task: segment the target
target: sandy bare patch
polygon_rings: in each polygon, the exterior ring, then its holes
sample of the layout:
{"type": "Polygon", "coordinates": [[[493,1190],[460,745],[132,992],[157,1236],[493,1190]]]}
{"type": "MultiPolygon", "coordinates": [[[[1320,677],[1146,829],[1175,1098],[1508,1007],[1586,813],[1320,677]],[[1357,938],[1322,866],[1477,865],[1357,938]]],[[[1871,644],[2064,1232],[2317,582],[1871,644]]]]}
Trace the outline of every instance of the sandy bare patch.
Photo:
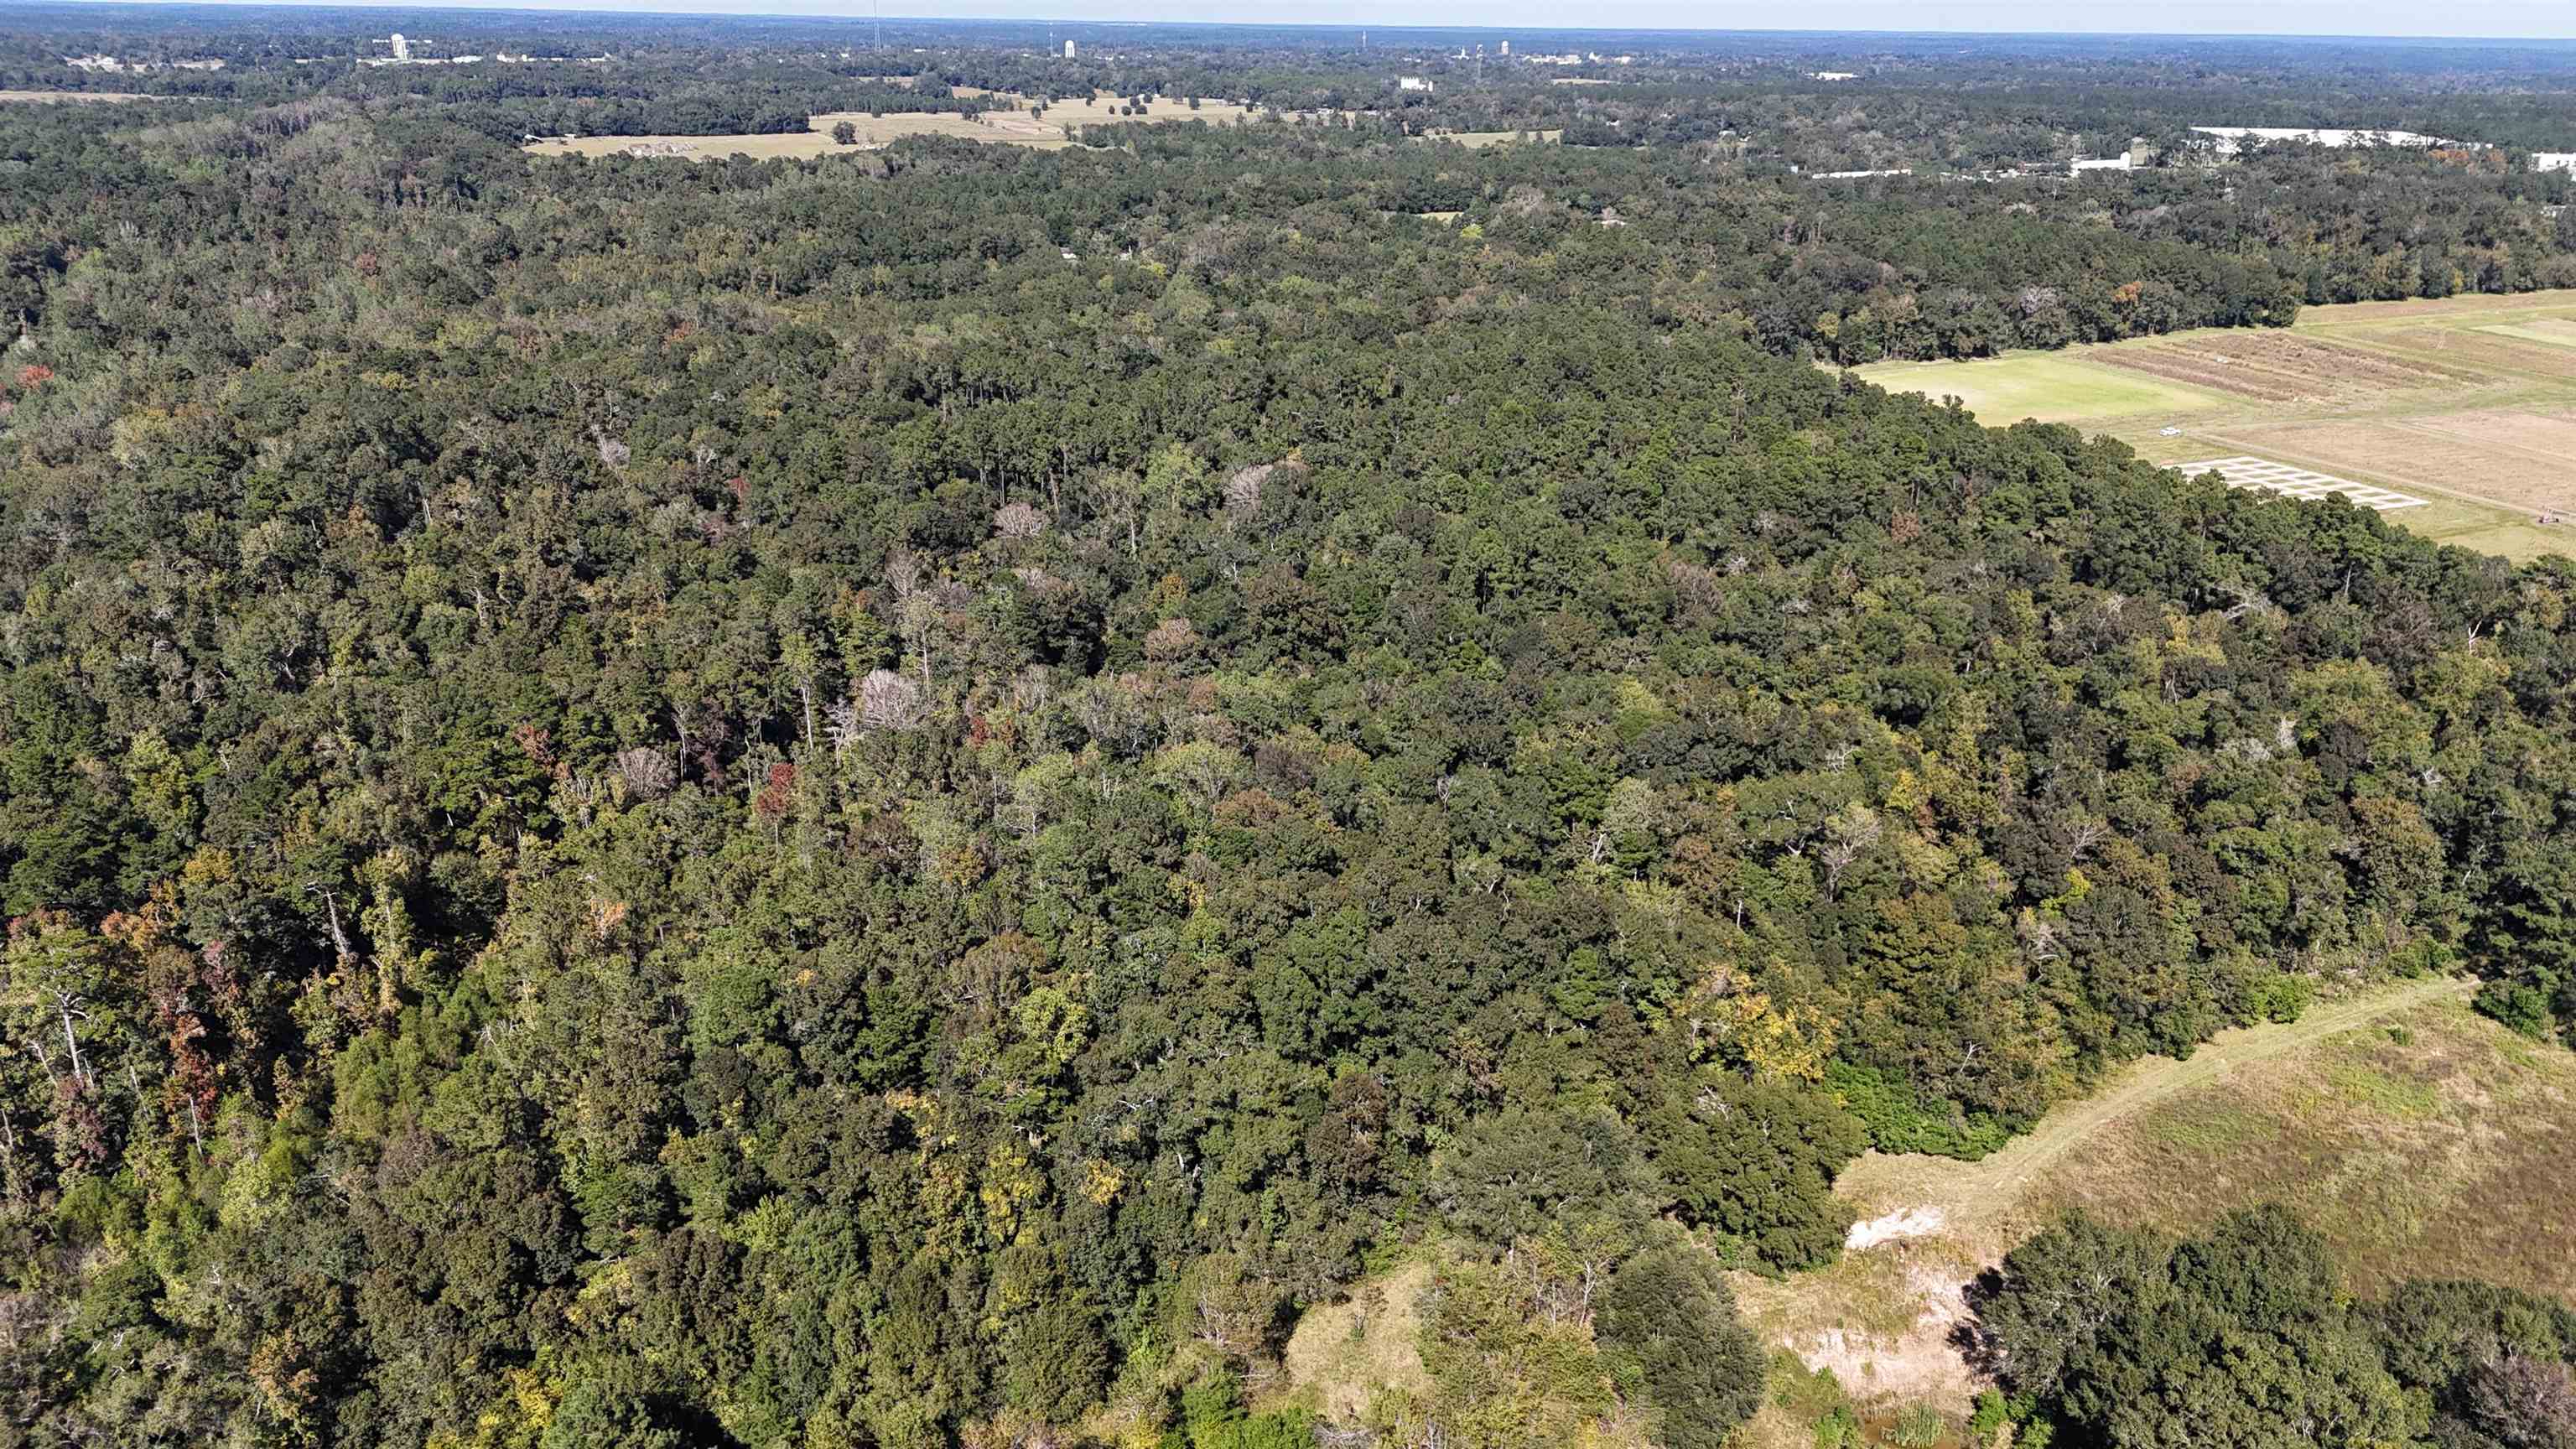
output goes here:
{"type": "Polygon", "coordinates": [[[1883,1243],[1908,1238],[1926,1236],[1940,1230],[1945,1220],[1944,1211],[1935,1205],[1900,1210],[1877,1218],[1855,1222],[1847,1232],[1845,1247],[1846,1252],[1863,1251],[1883,1243]]]}

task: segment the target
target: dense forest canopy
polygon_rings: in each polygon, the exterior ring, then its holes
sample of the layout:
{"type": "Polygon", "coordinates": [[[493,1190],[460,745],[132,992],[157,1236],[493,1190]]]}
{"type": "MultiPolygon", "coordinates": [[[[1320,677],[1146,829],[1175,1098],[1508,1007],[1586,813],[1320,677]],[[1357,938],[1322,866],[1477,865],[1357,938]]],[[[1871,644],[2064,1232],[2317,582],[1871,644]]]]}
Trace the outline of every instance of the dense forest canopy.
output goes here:
{"type": "MultiPolygon", "coordinates": [[[[261,12],[166,40],[241,65],[147,75],[215,98],[156,107],[0,107],[0,546],[0,897],[9,918],[0,1056],[0,1443],[577,1445],[1308,1444],[1303,1410],[1263,1408],[1288,1323],[1399,1248],[1450,1245],[1425,1385],[1377,1411],[1387,1443],[1565,1443],[1606,1423],[1687,1449],[1722,1444],[1761,1375],[1718,1268],[1793,1272],[1835,1257],[1851,1213],[1829,1186],[1864,1147],[1978,1155],[2118,1064],[2381,977],[2474,970],[2492,1010],[2544,1040],[2576,1027],[2574,566],[2442,550],[2345,503],[2290,504],[2178,477],[2060,427],[2003,429],[1812,365],[2287,319],[2301,303],[2570,281],[2560,179],[2391,152],[2278,154],[2020,191],[1919,180],[1824,192],[1716,141],[1471,150],[1417,140],[1402,122],[1108,128],[1061,152],[925,139],[808,162],[529,159],[493,119],[589,82],[542,75],[528,94],[259,62],[309,19],[261,12]]],[[[2385,1360],[2369,1313],[2321,1300],[2279,1311],[2369,1377],[2335,1442],[2481,1433],[2495,1375],[2563,1376],[2570,1335],[2469,1298],[2384,1310],[2511,1321],[2508,1359],[2385,1360]]],[[[2024,1418],[2093,1425],[2124,1381],[2009,1293],[1994,1312],[2024,1418]]],[[[1977,122],[1995,70],[2064,88],[2083,61],[2004,50],[1895,104],[1925,147],[1977,122]]],[[[2152,1306],[2184,1294],[2221,1345],[2235,1292],[2164,1240],[2090,1242],[2152,1306]]],[[[578,19],[712,98],[741,61],[673,21],[578,19]]],[[[1349,66],[1349,55],[1172,42],[1170,76],[1349,66]]],[[[1672,92],[1757,144],[1810,100],[1672,92]]],[[[955,37],[921,105],[1031,64],[955,37]]],[[[81,31],[12,50],[15,82],[132,82],[45,69],[81,31]]],[[[2326,48],[2304,105],[2318,115],[2372,53],[2326,48]]],[[[2103,68],[2186,64],[2111,46],[2103,68]]]]}

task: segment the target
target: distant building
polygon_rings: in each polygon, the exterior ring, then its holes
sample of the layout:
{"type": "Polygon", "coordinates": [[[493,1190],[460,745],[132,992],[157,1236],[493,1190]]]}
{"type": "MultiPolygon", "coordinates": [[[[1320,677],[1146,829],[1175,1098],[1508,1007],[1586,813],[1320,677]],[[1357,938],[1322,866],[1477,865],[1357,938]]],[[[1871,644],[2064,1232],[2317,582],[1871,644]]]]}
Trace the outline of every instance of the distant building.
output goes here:
{"type": "Polygon", "coordinates": [[[1511,53],[1511,44],[1508,40],[1504,40],[1499,43],[1499,54],[1507,58],[1511,53]]]}
{"type": "Polygon", "coordinates": [[[2236,155],[2248,146],[2276,142],[2302,142],[2337,149],[2376,145],[2412,149],[2446,148],[2485,149],[2482,143],[2455,143],[2409,131],[2342,128],[2199,127],[2191,128],[2194,133],[2215,138],[2219,155],[2236,155]]]}
{"type": "Polygon", "coordinates": [[[1399,90],[1406,91],[1431,92],[1436,89],[1435,83],[1426,77],[1416,76],[1399,77],[1399,90]]]}
{"type": "Polygon", "coordinates": [[[398,32],[391,34],[389,42],[393,58],[398,61],[408,61],[411,57],[409,43],[404,35],[398,32]]]}
{"type": "Polygon", "coordinates": [[[2070,175],[2096,171],[2127,171],[2147,166],[2152,158],[2152,149],[2144,138],[2132,138],[2128,149],[2118,156],[2106,158],[2076,158],[2070,162],[2070,175]]]}
{"type": "Polygon", "coordinates": [[[226,61],[216,58],[160,62],[140,60],[127,62],[118,57],[101,53],[80,56],[63,56],[62,61],[75,69],[97,73],[125,73],[142,74],[158,70],[173,69],[196,71],[212,71],[224,69],[226,61]]]}
{"type": "Polygon", "coordinates": [[[2537,172],[2576,172],[2576,153],[2534,153],[2531,157],[2531,169],[2537,172]]]}
{"type": "Polygon", "coordinates": [[[1074,40],[1068,39],[1063,44],[1063,58],[1072,59],[1077,58],[1077,45],[1074,40]]]}
{"type": "Polygon", "coordinates": [[[1834,71],[1809,72],[1807,78],[1819,81],[1832,82],[1850,81],[1857,78],[1857,73],[1834,71]]]}

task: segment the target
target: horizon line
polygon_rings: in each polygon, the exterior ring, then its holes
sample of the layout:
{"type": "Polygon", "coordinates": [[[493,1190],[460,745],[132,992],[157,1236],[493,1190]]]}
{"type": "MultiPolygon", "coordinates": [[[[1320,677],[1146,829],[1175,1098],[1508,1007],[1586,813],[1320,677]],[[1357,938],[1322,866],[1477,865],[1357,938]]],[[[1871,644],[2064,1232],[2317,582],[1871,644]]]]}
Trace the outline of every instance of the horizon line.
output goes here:
{"type": "Polygon", "coordinates": [[[453,11],[557,17],[584,16],[612,19],[654,18],[736,22],[779,21],[953,25],[1020,25],[1341,31],[1396,35],[1409,32],[1556,35],[1820,37],[1825,38],[2058,39],[2192,41],[2375,42],[2416,45],[2576,45],[2576,35],[2463,35],[2424,33],[2265,31],[2255,30],[2165,31],[2110,29],[2022,30],[1774,27],[1566,26],[1342,22],[1244,19],[1110,19],[1054,15],[876,15],[856,8],[718,11],[687,8],[687,0],[666,7],[651,0],[609,9],[591,0],[530,4],[523,0],[0,0],[0,23],[12,14],[47,9],[145,9],[453,11]]]}

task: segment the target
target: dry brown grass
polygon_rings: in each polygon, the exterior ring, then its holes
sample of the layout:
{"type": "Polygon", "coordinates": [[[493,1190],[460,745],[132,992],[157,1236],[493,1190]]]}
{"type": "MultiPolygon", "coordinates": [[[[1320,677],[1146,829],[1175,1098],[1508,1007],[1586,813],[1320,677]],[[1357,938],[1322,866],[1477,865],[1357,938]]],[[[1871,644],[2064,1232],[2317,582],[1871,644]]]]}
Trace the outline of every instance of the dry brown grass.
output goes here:
{"type": "Polygon", "coordinates": [[[2287,331],[2202,331],[1959,363],[1873,365],[1857,372],[1894,390],[1956,395],[1991,424],[2029,417],[2110,433],[2154,458],[2243,453],[2369,482],[2428,499],[2391,521],[2423,536],[2520,560],[2576,551],[2576,528],[2534,520],[2576,512],[2576,454],[2559,422],[2576,417],[2576,290],[2312,307],[2287,331]]]}
{"type": "Polygon", "coordinates": [[[851,150],[834,141],[830,132],[842,121],[854,126],[858,145],[874,146],[913,136],[936,135],[989,143],[1059,150],[1071,144],[1065,128],[1112,124],[1166,124],[1193,120],[1225,125],[1251,114],[1242,107],[1206,100],[1194,111],[1182,99],[1155,98],[1145,116],[1119,116],[1120,97],[1102,95],[1087,100],[1065,99],[1050,105],[1043,117],[1007,110],[988,111],[971,120],[955,113],[897,113],[831,112],[811,116],[806,132],[753,135],[681,136],[585,136],[573,141],[544,140],[521,147],[526,154],[599,156],[625,154],[701,160],[733,156],[804,159],[851,150]]]}
{"type": "Polygon", "coordinates": [[[2370,340],[2414,354],[2497,371],[2555,380],[2576,378],[2576,350],[2474,327],[2421,326],[2397,328],[2361,334],[2370,340]]]}
{"type": "Polygon", "coordinates": [[[1562,130],[1550,129],[1534,132],[1512,131],[1451,131],[1424,135],[1414,139],[1428,141],[1453,141],[1471,150],[1516,143],[1528,138],[1544,143],[1556,143],[1561,140],[1562,130]]]}
{"type": "Polygon", "coordinates": [[[1384,1388],[1397,1388],[1428,1399],[1433,1386],[1420,1357],[1419,1341],[1423,1323],[1419,1301],[1435,1280],[1434,1266],[1418,1261],[1356,1283],[1344,1300],[1311,1308],[1300,1318],[1282,1356],[1291,1394],[1331,1422],[1360,1423],[1374,1396],[1384,1388]]]}
{"type": "Polygon", "coordinates": [[[0,103],[118,103],[144,101],[163,98],[137,93],[16,90],[0,90],[0,103]]]}
{"type": "MultiPolygon", "coordinates": [[[[1960,1420],[1979,1384],[1950,1339],[1968,1314],[1963,1289],[2013,1245],[2071,1207],[2115,1221],[2191,1232],[2233,1209],[2271,1200],[2290,1204],[2339,1246],[2352,1292],[2371,1295],[2408,1276],[2476,1276],[2576,1299],[2576,1116],[2576,1054],[2528,1043],[2469,1011],[2463,981],[2423,980],[2318,1005],[2297,1023],[2225,1032],[2184,1061],[2147,1058],[1981,1162],[1869,1153],[1836,1184],[1864,1218],[1924,1206],[1945,1212],[1940,1230],[1848,1254],[1828,1269],[1778,1281],[1737,1274],[1734,1286],[1749,1323],[1808,1369],[1830,1368],[1839,1388],[1784,1369],[1761,1413],[1738,1438],[1744,1449],[1807,1449],[1816,1415],[1846,1392],[1873,1424],[1907,1404],[1927,1403],[1960,1420]]],[[[1351,1297],[1308,1310],[1286,1347],[1283,1401],[1303,1402],[1336,1423],[1358,1423],[1383,1385],[1429,1393],[1419,1354],[1420,1298],[1434,1281],[1435,1265],[1418,1260],[1357,1284],[1351,1297]]]]}
{"type": "Polygon", "coordinates": [[[2077,1207],[2115,1220],[2194,1230],[2232,1207],[2268,1199],[2288,1203],[2338,1244],[2350,1290],[2367,1296],[2414,1277],[2479,1277],[2576,1300],[2576,1084],[2576,1055],[2527,1043],[2453,1002],[2416,1010],[2399,1019],[2404,1039],[2381,1029],[2344,1033],[2308,1051],[2235,1074],[2224,1091],[2179,1097],[2087,1144],[2070,1171],[2039,1201],[2051,1209],[2077,1207]]]}

